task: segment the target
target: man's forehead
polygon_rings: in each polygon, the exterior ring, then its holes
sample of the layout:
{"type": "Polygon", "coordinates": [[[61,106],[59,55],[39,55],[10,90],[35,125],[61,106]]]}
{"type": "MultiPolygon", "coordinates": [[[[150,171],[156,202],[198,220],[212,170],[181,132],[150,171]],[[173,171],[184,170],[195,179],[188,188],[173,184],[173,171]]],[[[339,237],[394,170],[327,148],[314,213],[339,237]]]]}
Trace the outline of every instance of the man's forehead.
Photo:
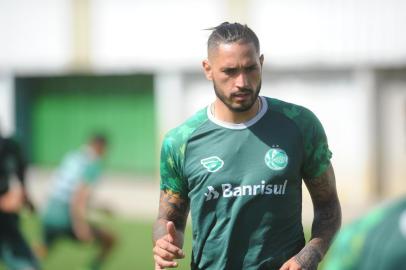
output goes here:
{"type": "Polygon", "coordinates": [[[209,48],[208,53],[208,57],[214,57],[220,55],[230,55],[230,56],[234,54],[250,54],[255,55],[253,54],[259,55],[259,52],[256,51],[256,48],[253,42],[235,41],[237,42],[225,43],[218,43],[216,46],[209,48]]]}
{"type": "Polygon", "coordinates": [[[253,44],[246,43],[244,44],[229,43],[227,44],[223,44],[218,47],[209,57],[209,61],[213,64],[223,67],[234,67],[238,65],[249,66],[253,65],[258,63],[260,57],[256,50],[253,44]]]}
{"type": "Polygon", "coordinates": [[[225,68],[233,68],[244,67],[248,67],[259,64],[258,63],[257,58],[246,58],[248,59],[244,59],[244,61],[235,61],[231,60],[217,61],[216,66],[218,66],[220,69],[225,68]]]}

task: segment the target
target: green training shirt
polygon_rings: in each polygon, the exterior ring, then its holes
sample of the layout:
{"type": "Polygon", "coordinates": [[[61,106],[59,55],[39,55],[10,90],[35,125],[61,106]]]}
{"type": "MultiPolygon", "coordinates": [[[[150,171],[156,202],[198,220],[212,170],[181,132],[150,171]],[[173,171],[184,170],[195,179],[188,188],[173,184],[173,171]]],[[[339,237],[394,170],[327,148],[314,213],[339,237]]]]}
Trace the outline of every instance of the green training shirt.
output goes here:
{"type": "Polygon", "coordinates": [[[337,236],[332,246],[326,259],[325,266],[325,270],[396,270],[405,269],[406,251],[406,196],[404,198],[383,207],[377,209],[368,214],[364,217],[345,227],[337,236]]]}
{"type": "Polygon", "coordinates": [[[193,234],[192,269],[211,269],[215,270],[228,269],[278,269],[287,260],[301,250],[305,243],[301,220],[302,204],[302,178],[310,178],[318,176],[328,168],[331,155],[323,128],[313,113],[303,107],[270,98],[261,97],[261,109],[255,117],[243,124],[232,124],[219,121],[213,117],[208,107],[198,112],[184,123],[167,134],[163,142],[161,153],[161,189],[173,192],[190,201],[193,234]]]}
{"type": "Polygon", "coordinates": [[[49,226],[63,228],[69,228],[71,225],[71,204],[74,193],[81,184],[85,184],[90,186],[95,184],[98,180],[101,173],[101,166],[100,161],[94,154],[90,148],[84,148],[67,154],[59,167],[54,179],[51,193],[44,210],[42,213],[42,222],[49,226]]]}

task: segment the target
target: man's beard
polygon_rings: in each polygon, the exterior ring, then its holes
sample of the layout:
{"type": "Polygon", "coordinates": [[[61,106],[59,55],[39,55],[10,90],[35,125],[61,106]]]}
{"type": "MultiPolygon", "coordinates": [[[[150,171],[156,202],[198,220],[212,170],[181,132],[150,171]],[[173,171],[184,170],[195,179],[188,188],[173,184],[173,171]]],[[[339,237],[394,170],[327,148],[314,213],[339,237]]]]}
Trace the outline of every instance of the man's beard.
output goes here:
{"type": "Polygon", "coordinates": [[[218,88],[214,80],[213,81],[213,85],[215,92],[216,96],[226,105],[228,109],[234,112],[240,113],[243,112],[250,110],[255,103],[257,99],[261,89],[262,81],[260,81],[255,91],[253,89],[247,88],[243,88],[241,89],[237,92],[230,95],[230,97],[226,97],[218,88]],[[240,93],[249,94],[252,96],[252,100],[250,100],[250,102],[246,104],[241,104],[238,106],[233,105],[232,98],[234,96],[237,94],[242,94],[240,93]]]}

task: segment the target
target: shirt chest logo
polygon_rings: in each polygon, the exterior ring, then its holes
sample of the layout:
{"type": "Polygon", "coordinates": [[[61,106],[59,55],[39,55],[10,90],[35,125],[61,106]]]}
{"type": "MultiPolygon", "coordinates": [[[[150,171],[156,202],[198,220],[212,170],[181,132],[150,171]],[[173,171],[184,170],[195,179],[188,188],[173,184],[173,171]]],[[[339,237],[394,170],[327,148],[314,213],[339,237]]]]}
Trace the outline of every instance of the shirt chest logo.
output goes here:
{"type": "Polygon", "coordinates": [[[211,157],[205,158],[200,161],[201,164],[210,172],[216,172],[222,168],[224,164],[224,161],[217,156],[213,156],[211,157]]]}
{"type": "Polygon", "coordinates": [[[265,163],[271,170],[278,171],[282,170],[286,168],[288,164],[288,156],[284,150],[280,148],[270,148],[272,149],[268,150],[266,154],[264,159],[265,163]]]}

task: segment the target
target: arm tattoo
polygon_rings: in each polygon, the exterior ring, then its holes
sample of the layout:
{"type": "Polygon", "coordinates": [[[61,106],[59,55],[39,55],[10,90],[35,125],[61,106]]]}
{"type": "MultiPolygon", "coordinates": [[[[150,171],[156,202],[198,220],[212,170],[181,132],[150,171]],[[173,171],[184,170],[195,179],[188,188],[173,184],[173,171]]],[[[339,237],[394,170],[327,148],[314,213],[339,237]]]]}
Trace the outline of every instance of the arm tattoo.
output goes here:
{"type": "Polygon", "coordinates": [[[312,234],[310,242],[294,257],[297,261],[304,269],[308,270],[317,269],[317,265],[321,260],[327,251],[335,234],[341,226],[341,209],[336,189],[334,171],[331,165],[321,176],[311,179],[304,179],[306,185],[312,198],[314,210],[314,218],[312,226],[312,234]]]}
{"type": "Polygon", "coordinates": [[[153,237],[155,241],[156,240],[166,234],[166,223],[170,221],[174,222],[176,229],[181,232],[185,230],[189,209],[189,200],[182,198],[179,193],[174,193],[165,189],[164,191],[161,191],[160,196],[159,211],[157,219],[154,225],[153,237]]]}
{"type": "Polygon", "coordinates": [[[186,224],[187,217],[189,208],[189,202],[186,200],[181,198],[179,194],[168,191],[161,191],[158,219],[165,219],[169,221],[173,221],[177,229],[184,229],[186,224]]]}
{"type": "Polygon", "coordinates": [[[297,262],[301,265],[304,270],[313,270],[317,269],[318,264],[321,260],[322,258],[322,254],[320,254],[318,250],[313,245],[309,244],[304,248],[294,257],[297,262]]]}

